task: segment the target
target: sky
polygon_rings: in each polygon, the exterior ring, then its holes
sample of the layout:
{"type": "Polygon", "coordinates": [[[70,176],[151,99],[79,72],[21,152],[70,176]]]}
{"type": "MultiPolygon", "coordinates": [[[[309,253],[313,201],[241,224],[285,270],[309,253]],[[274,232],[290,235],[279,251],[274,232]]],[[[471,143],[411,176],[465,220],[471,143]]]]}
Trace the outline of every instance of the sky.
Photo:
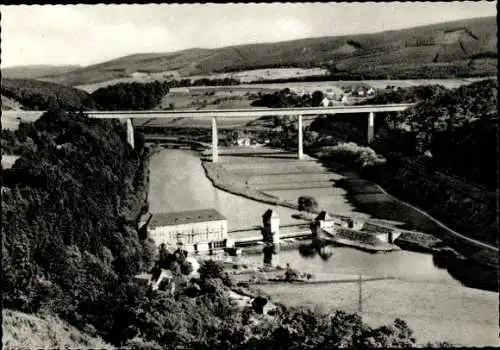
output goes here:
{"type": "Polygon", "coordinates": [[[238,44],[282,41],[302,38],[361,33],[370,33],[475,17],[496,16],[496,2],[437,2],[351,3],[306,3],[292,4],[288,3],[254,4],[158,4],[136,5],[16,5],[0,6],[1,18],[1,67],[37,64],[60,65],[73,64],[85,66],[136,53],[155,52],[170,52],[194,47],[213,48],[238,44]]]}

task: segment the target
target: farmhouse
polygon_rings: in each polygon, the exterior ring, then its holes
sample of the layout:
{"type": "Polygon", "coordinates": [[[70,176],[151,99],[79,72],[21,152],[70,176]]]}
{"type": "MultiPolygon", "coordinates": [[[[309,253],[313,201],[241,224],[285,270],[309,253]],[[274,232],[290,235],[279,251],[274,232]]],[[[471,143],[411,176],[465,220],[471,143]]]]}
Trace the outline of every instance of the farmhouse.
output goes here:
{"type": "Polygon", "coordinates": [[[322,101],[321,102],[324,108],[325,107],[329,107],[327,106],[331,105],[330,99],[328,97],[324,97],[322,101]]]}
{"type": "Polygon", "coordinates": [[[227,220],[224,216],[214,209],[206,209],[202,210],[164,213],[153,214],[152,218],[148,225],[147,232],[147,237],[152,239],[159,247],[162,243],[171,248],[181,245],[186,251],[195,252],[204,252],[226,247],[227,241],[227,220]]]}
{"type": "Polygon", "coordinates": [[[248,137],[242,137],[237,139],[237,145],[240,146],[250,146],[251,144],[251,139],[248,137]]]}

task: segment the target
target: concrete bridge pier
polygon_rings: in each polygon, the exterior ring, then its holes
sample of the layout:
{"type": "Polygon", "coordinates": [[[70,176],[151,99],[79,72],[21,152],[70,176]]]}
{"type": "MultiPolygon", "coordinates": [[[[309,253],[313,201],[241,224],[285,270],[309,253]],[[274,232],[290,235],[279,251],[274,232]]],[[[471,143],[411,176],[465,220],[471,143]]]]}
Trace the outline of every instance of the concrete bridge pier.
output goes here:
{"type": "Polygon", "coordinates": [[[126,120],[127,132],[127,141],[131,146],[133,150],[134,148],[134,130],[131,118],[127,118],[126,120]]]}
{"type": "Polygon", "coordinates": [[[302,119],[302,115],[298,115],[298,159],[303,159],[303,134],[302,119]]]}
{"type": "Polygon", "coordinates": [[[369,145],[373,140],[374,134],[374,112],[369,112],[368,120],[367,139],[369,145]]]}
{"type": "Polygon", "coordinates": [[[216,117],[213,117],[212,120],[212,162],[218,162],[218,139],[217,130],[216,117]]]}

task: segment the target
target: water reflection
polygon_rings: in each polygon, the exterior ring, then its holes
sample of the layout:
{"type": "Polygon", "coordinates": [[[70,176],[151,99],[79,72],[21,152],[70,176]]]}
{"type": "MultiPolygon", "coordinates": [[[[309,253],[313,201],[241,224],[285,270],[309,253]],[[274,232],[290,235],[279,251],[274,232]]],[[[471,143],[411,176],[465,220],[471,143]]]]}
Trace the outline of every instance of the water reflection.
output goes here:
{"type": "Polygon", "coordinates": [[[333,243],[327,240],[315,239],[311,243],[307,244],[303,244],[299,246],[299,252],[302,257],[307,258],[313,258],[317,255],[325,262],[329,260],[332,256],[334,254],[333,243]]]}
{"type": "Polygon", "coordinates": [[[273,254],[275,254],[275,249],[274,245],[268,244],[266,244],[263,249],[263,260],[264,266],[269,267],[273,266],[272,265],[273,258],[273,254]]]}

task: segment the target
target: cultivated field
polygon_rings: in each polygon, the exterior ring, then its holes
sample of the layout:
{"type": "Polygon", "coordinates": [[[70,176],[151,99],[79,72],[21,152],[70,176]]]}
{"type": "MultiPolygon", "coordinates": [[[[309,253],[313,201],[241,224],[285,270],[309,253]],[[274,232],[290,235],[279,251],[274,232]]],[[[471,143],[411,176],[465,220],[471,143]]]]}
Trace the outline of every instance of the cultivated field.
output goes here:
{"type": "Polygon", "coordinates": [[[88,92],[92,92],[100,88],[119,83],[124,83],[137,82],[142,83],[151,82],[157,80],[161,81],[189,79],[193,81],[200,79],[218,79],[233,78],[245,83],[256,81],[280,79],[299,78],[314,76],[324,76],[328,74],[328,71],[322,68],[272,68],[268,69],[263,69],[245,70],[232,73],[217,73],[202,75],[182,75],[178,70],[172,70],[160,72],[133,72],[128,77],[120,78],[97,83],[74,86],[88,92]]]}
{"type": "MultiPolygon", "coordinates": [[[[203,118],[167,118],[152,118],[150,119],[135,119],[133,123],[137,126],[166,127],[198,128],[212,128],[211,119],[203,118]]],[[[249,122],[255,120],[255,117],[245,117],[225,118],[217,117],[217,129],[231,129],[243,127],[249,122]]]]}
{"type": "MultiPolygon", "coordinates": [[[[357,86],[361,85],[371,87],[375,89],[383,89],[389,85],[400,87],[406,87],[418,85],[426,85],[437,84],[442,85],[448,88],[453,88],[479,80],[486,78],[429,79],[393,80],[392,79],[380,80],[369,80],[347,81],[338,80],[322,82],[303,82],[281,83],[265,83],[266,80],[273,80],[312,77],[327,76],[328,72],[324,69],[320,68],[271,68],[269,69],[263,69],[247,70],[230,73],[215,73],[207,75],[194,75],[190,76],[183,75],[178,71],[150,72],[146,73],[136,72],[131,73],[128,77],[119,78],[91,84],[77,85],[75,87],[90,93],[100,88],[120,83],[125,83],[136,82],[143,83],[157,81],[163,81],[187,79],[195,80],[204,78],[209,79],[217,79],[232,78],[238,80],[243,84],[229,87],[232,89],[251,89],[256,90],[267,89],[278,90],[288,87],[292,90],[301,93],[311,93],[316,90],[321,90],[332,89],[332,93],[341,93],[340,88],[346,86],[357,86]],[[255,84],[247,84],[251,82],[255,84]]],[[[221,87],[205,87],[190,87],[189,90],[194,90],[213,89],[217,90],[221,87]]]]}
{"type": "Polygon", "coordinates": [[[332,89],[332,93],[342,93],[341,87],[351,87],[362,86],[371,87],[375,89],[384,89],[389,85],[402,88],[421,85],[442,85],[448,88],[454,88],[472,83],[472,82],[486,79],[488,78],[458,78],[456,79],[420,79],[398,80],[361,80],[345,81],[339,80],[319,82],[301,82],[279,83],[267,83],[251,84],[252,85],[243,84],[236,87],[241,88],[246,88],[250,86],[257,88],[266,88],[280,90],[288,87],[293,91],[299,93],[311,93],[318,89],[325,92],[329,89],[332,89]]]}
{"type": "MultiPolygon", "coordinates": [[[[333,214],[346,215],[352,215],[355,209],[345,198],[346,191],[335,186],[335,180],[342,179],[341,175],[333,173],[315,160],[306,156],[304,160],[298,160],[296,153],[246,147],[236,147],[229,149],[221,149],[218,166],[233,177],[243,179],[242,181],[233,183],[233,185],[259,192],[267,196],[271,196],[295,206],[299,197],[307,195],[313,196],[317,199],[320,209],[324,209],[333,214]]],[[[366,217],[369,215],[354,213],[355,216],[366,217]]]]}
{"type": "Polygon", "coordinates": [[[299,78],[313,76],[324,76],[329,74],[328,70],[321,68],[270,68],[268,69],[262,69],[246,70],[238,72],[228,73],[215,73],[208,75],[196,75],[189,77],[194,80],[203,78],[214,79],[218,79],[231,78],[239,80],[243,83],[255,81],[268,80],[280,79],[299,78]]]}

